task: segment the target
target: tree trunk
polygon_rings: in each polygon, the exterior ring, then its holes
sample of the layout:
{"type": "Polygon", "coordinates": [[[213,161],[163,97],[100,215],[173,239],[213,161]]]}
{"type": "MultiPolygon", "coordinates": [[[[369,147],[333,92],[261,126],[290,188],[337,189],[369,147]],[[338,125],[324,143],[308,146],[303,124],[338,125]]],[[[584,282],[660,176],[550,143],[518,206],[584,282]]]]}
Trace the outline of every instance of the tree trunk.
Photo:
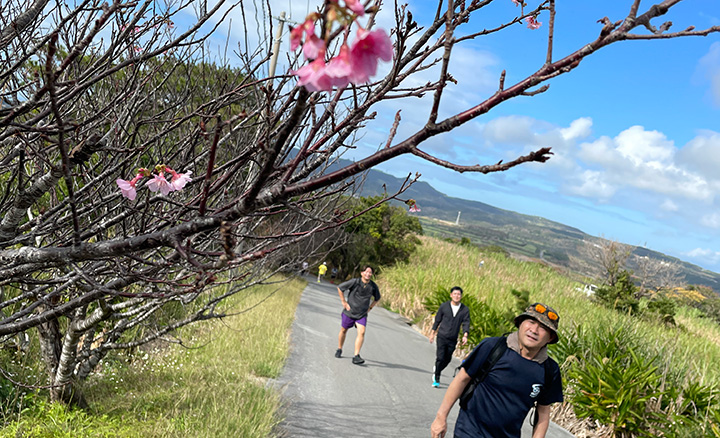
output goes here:
{"type": "Polygon", "coordinates": [[[72,378],[72,374],[75,361],[75,354],[80,334],[70,328],[64,340],[61,333],[58,318],[38,326],[41,356],[46,368],[51,384],[50,393],[51,401],[64,403],[86,409],[88,405],[80,388],[72,378]]]}

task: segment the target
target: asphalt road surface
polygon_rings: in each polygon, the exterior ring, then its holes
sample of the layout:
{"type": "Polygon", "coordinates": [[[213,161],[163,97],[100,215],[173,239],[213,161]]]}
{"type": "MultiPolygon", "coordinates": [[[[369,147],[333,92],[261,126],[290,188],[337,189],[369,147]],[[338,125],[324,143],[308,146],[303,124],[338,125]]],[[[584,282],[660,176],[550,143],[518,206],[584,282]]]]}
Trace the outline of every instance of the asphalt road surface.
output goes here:
{"type": "MultiPolygon", "coordinates": [[[[317,283],[314,277],[307,276],[309,283],[298,306],[292,330],[291,352],[282,376],[275,382],[283,387],[286,404],[286,418],[281,427],[283,437],[342,438],[386,437],[399,438],[430,438],[430,427],[455,369],[460,363],[456,358],[443,372],[440,389],[433,388],[431,371],[435,361],[435,346],[408,324],[405,319],[378,306],[369,312],[364,346],[360,352],[366,363],[355,366],[352,361],[356,329],[349,330],[341,358],[334,358],[340,324],[341,305],[336,285],[327,282],[317,283]]],[[[572,438],[571,434],[552,423],[547,438],[572,438]]],[[[459,407],[456,403],[448,419],[448,437],[452,437],[452,432],[459,407]]],[[[530,437],[530,428],[526,420],[523,437],[530,437]]]]}

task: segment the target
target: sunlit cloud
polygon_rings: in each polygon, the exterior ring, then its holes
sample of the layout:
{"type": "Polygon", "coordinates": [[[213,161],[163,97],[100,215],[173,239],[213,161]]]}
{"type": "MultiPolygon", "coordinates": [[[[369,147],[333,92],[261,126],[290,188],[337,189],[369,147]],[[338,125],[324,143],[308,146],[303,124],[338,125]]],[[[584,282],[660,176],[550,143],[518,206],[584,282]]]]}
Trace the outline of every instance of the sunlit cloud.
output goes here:
{"type": "Polygon", "coordinates": [[[693,259],[704,260],[713,264],[720,263],[720,252],[708,249],[700,248],[696,248],[692,250],[684,253],[684,255],[693,259]]]}

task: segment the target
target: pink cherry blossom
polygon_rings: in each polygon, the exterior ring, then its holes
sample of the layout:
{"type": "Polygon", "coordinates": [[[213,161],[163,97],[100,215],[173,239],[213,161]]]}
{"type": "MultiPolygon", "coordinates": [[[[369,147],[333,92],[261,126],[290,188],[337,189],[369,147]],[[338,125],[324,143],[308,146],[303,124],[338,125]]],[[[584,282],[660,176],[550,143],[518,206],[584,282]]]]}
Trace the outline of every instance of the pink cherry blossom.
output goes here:
{"type": "Polygon", "coordinates": [[[536,21],[536,17],[532,16],[524,18],[526,22],[528,28],[534,30],[538,29],[541,25],[543,23],[536,21]]]}
{"type": "Polygon", "coordinates": [[[134,180],[129,181],[118,178],[116,181],[116,183],[120,189],[123,196],[130,200],[134,200],[136,197],[136,191],[135,184],[134,180]]]}
{"type": "Polygon", "coordinates": [[[365,83],[375,74],[377,69],[378,59],[385,61],[391,61],[393,55],[392,44],[385,31],[381,29],[373,31],[369,31],[362,29],[358,29],[357,33],[357,37],[350,51],[350,57],[352,65],[352,74],[349,80],[354,83],[365,83]]]}
{"type": "Polygon", "coordinates": [[[513,4],[514,3],[516,7],[519,6],[521,5],[519,4],[521,4],[519,0],[512,0],[513,4]]]}
{"type": "Polygon", "coordinates": [[[191,177],[192,171],[188,171],[184,173],[178,173],[168,167],[166,170],[171,173],[172,177],[171,178],[170,185],[172,189],[171,191],[177,191],[182,190],[187,183],[192,179],[191,177]]]}
{"type": "Polygon", "coordinates": [[[298,84],[304,86],[309,91],[328,91],[332,90],[334,79],[326,74],[326,65],[323,57],[318,57],[317,59],[295,71],[293,73],[298,76],[298,84]]]}
{"type": "Polygon", "coordinates": [[[167,195],[174,190],[173,188],[167,180],[162,172],[158,174],[152,176],[154,177],[146,183],[146,185],[150,191],[155,192],[160,191],[163,195],[167,195]]]}
{"type": "Polygon", "coordinates": [[[350,76],[352,73],[352,61],[350,55],[350,49],[347,44],[343,44],[340,49],[340,53],[329,61],[325,69],[325,74],[331,78],[332,84],[334,86],[340,88],[347,86],[350,81],[350,76]]]}
{"type": "Polygon", "coordinates": [[[420,212],[421,210],[417,204],[413,204],[413,205],[409,207],[409,212],[413,212],[412,213],[416,212],[420,212]]]}
{"type": "Polygon", "coordinates": [[[313,19],[306,19],[306,21],[299,26],[292,29],[290,34],[291,44],[291,50],[295,50],[298,48],[302,41],[303,34],[310,35],[314,35],[314,31],[315,23],[313,19]]]}
{"type": "Polygon", "coordinates": [[[325,41],[319,38],[313,33],[312,33],[307,36],[305,43],[303,45],[303,53],[307,59],[316,59],[325,53],[325,41]]]}
{"type": "Polygon", "coordinates": [[[361,0],[345,0],[345,3],[347,7],[348,8],[354,12],[357,16],[363,16],[365,12],[364,7],[361,0]]]}
{"type": "Polygon", "coordinates": [[[133,201],[136,197],[136,186],[138,181],[148,175],[149,175],[149,171],[144,168],[139,168],[137,173],[135,177],[131,180],[127,181],[119,178],[116,181],[116,183],[121,190],[122,196],[123,196],[133,201]]]}

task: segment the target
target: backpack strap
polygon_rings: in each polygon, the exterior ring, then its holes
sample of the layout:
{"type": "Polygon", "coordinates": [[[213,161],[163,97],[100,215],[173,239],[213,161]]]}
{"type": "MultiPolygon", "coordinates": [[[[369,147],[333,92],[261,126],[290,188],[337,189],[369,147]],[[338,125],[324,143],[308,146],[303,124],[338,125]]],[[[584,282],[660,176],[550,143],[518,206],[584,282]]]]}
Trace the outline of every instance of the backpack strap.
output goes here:
{"type": "MultiPolygon", "coordinates": [[[[549,390],[549,386],[552,382],[552,366],[551,368],[552,359],[548,357],[543,363],[544,367],[544,379],[543,388],[541,392],[549,390]]],[[[536,399],[532,408],[531,407],[532,414],[529,419],[530,424],[533,428],[533,430],[536,425],[538,420],[538,413],[537,411],[538,403],[536,399]]]]}
{"type": "MultiPolygon", "coordinates": [[[[471,376],[471,381],[467,384],[459,398],[460,406],[463,410],[467,408],[467,404],[471,398],[477,386],[486,378],[490,371],[507,349],[507,335],[503,335],[496,343],[493,347],[484,363],[482,365],[479,371],[475,376],[471,376]]],[[[477,346],[466,360],[473,359],[477,352],[477,346]]],[[[461,368],[462,367],[457,367],[456,372],[461,368]]]]}

